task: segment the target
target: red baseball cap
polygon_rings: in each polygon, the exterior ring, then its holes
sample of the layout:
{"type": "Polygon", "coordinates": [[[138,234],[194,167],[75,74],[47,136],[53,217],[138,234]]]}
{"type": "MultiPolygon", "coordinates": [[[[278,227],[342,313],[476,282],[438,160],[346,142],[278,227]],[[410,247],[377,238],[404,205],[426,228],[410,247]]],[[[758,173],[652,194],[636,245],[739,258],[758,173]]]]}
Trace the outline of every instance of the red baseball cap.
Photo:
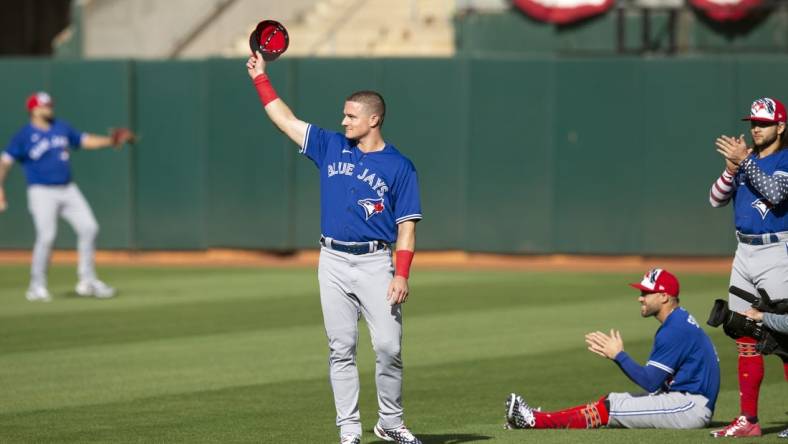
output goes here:
{"type": "Polygon", "coordinates": [[[777,123],[778,122],[786,122],[786,108],[779,100],[772,98],[761,98],[756,100],[752,103],[750,115],[742,119],[744,121],[753,121],[777,123]]]}
{"type": "Polygon", "coordinates": [[[645,273],[641,282],[629,284],[630,286],[650,294],[653,293],[666,293],[671,296],[678,297],[680,288],[678,279],[672,274],[666,270],[658,268],[654,268],[645,273]]]}
{"type": "Polygon", "coordinates": [[[280,22],[273,20],[263,20],[257,24],[255,29],[250,36],[250,49],[253,55],[256,51],[260,51],[265,61],[273,61],[285,52],[289,45],[289,35],[287,30],[280,22]]]}
{"type": "Polygon", "coordinates": [[[41,91],[32,94],[27,98],[26,105],[28,112],[39,106],[53,106],[53,101],[50,95],[45,92],[41,91]]]}

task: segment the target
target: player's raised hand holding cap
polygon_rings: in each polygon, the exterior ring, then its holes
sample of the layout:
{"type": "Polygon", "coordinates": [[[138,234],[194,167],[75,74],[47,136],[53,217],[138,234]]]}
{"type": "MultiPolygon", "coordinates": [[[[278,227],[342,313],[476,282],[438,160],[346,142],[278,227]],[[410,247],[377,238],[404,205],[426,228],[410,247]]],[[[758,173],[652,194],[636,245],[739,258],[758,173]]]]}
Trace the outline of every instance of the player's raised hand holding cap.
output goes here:
{"type": "Polygon", "coordinates": [[[249,57],[246,64],[249,76],[253,79],[260,75],[265,74],[266,68],[266,62],[261,53],[258,51],[253,55],[249,57]]]}

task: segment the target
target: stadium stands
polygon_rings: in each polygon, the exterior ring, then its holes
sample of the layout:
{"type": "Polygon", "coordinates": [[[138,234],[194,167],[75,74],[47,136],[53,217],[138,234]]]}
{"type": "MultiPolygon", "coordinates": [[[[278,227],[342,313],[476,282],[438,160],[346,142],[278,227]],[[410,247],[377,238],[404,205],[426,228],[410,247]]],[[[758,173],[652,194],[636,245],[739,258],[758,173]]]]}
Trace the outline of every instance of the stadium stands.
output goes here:
{"type": "Polygon", "coordinates": [[[78,3],[80,20],[74,25],[81,27],[82,55],[87,58],[108,57],[171,58],[236,57],[248,54],[248,34],[259,19],[272,18],[283,22],[297,38],[291,40],[290,54],[304,56],[449,56],[454,54],[454,34],[451,20],[455,9],[455,0],[289,0],[285,2],[274,0],[174,0],[163,2],[135,2],[112,0],[89,0],[78,3]]]}

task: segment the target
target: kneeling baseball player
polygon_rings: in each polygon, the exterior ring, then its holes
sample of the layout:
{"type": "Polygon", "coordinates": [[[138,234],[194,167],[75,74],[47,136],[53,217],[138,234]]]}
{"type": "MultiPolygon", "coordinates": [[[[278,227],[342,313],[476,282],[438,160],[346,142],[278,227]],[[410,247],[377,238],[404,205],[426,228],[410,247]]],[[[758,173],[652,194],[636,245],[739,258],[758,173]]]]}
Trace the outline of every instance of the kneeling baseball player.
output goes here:
{"type": "Polygon", "coordinates": [[[645,366],[638,365],[624,350],[622,338],[618,331],[611,330],[610,335],[597,331],[586,335],[585,339],[590,351],[614,361],[630,379],[645,390],[643,394],[609,393],[597,401],[554,412],[543,412],[528,405],[521,396],[511,393],[506,401],[507,428],[525,429],[574,428],[579,429],[604,427],[680,429],[694,429],[708,426],[712,417],[720,385],[720,370],[716,353],[711,340],[687,311],[679,305],[679,283],[674,275],[663,269],[656,268],[647,272],[640,283],[630,285],[640,290],[641,317],[653,316],[662,324],[656,333],[652,352],[645,366]]]}

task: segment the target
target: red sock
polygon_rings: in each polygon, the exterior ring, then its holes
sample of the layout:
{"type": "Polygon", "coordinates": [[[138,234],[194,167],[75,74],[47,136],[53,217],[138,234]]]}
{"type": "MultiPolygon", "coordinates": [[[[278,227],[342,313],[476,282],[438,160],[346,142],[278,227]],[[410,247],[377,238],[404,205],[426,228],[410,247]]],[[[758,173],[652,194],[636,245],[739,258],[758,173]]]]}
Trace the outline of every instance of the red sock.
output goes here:
{"type": "Polygon", "coordinates": [[[786,381],[788,381],[788,357],[784,356],[781,355],[781,359],[783,360],[784,374],[786,381]]]}
{"type": "Polygon", "coordinates": [[[748,337],[744,337],[736,340],[739,355],[738,360],[738,376],[740,392],[740,405],[741,415],[751,418],[757,418],[758,414],[758,402],[760,386],[764,376],[764,365],[763,356],[756,351],[755,345],[757,342],[754,338],[748,337]]]}
{"type": "Polygon", "coordinates": [[[534,428],[542,429],[563,428],[578,429],[597,428],[608,424],[608,411],[605,405],[605,396],[597,402],[586,404],[555,412],[534,412],[535,418],[535,424],[534,428]]]}
{"type": "Polygon", "coordinates": [[[784,376],[787,382],[788,380],[788,362],[784,362],[783,367],[784,365],[784,376]]]}

